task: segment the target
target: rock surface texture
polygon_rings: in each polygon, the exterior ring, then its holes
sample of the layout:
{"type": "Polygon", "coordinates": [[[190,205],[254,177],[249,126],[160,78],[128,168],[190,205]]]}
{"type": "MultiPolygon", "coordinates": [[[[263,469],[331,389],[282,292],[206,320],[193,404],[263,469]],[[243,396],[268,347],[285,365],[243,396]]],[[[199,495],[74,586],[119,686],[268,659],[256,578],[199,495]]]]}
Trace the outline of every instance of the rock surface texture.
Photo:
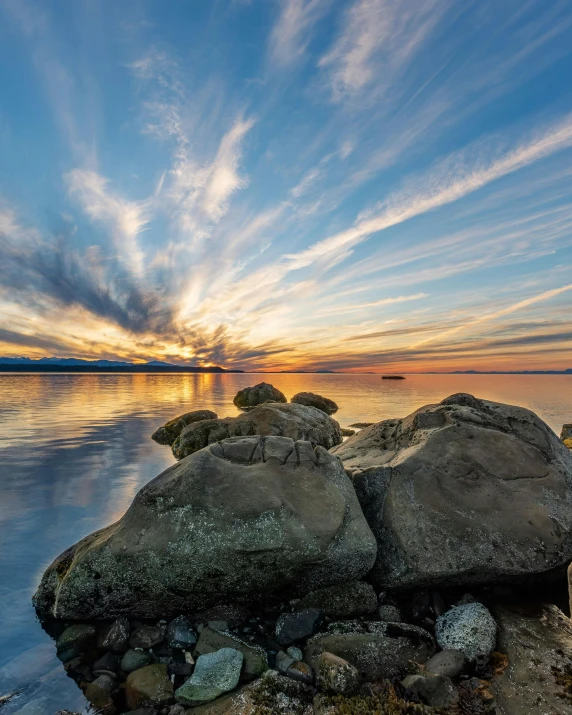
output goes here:
{"type": "Polygon", "coordinates": [[[294,403],[314,407],[324,412],[329,415],[333,414],[338,411],[338,405],[333,400],[311,392],[299,392],[291,398],[291,402],[294,403]]]}
{"type": "Polygon", "coordinates": [[[263,382],[253,386],[244,388],[237,393],[233,401],[235,405],[240,408],[244,408],[253,407],[266,402],[287,403],[286,398],[282,392],[270,384],[263,382]]]}
{"type": "Polygon", "coordinates": [[[267,436],[281,436],[310,442],[314,446],[318,445],[328,449],[343,442],[339,424],[323,412],[315,408],[294,404],[268,403],[257,407],[237,417],[229,417],[213,420],[207,420],[191,424],[184,428],[172,446],[173,454],[177,459],[181,459],[211,444],[231,437],[256,435],[267,436]]]}
{"type": "Polygon", "coordinates": [[[40,616],[67,619],[104,619],[128,613],[133,617],[162,618],[183,614],[191,603],[197,609],[225,601],[253,599],[287,590],[302,593],[334,583],[360,578],[370,570],[376,557],[376,543],[362,513],[355,493],[339,459],[320,447],[283,437],[247,437],[227,440],[204,449],[163,472],[140,491],[121,520],[85,538],[59,556],[46,571],[33,600],[40,616]]]}
{"type": "Polygon", "coordinates": [[[459,650],[470,661],[474,661],[478,658],[488,658],[495,649],[497,626],[493,617],[487,608],[480,603],[475,602],[456,606],[437,618],[435,629],[437,642],[443,650],[459,650]]]}
{"type": "Polygon", "coordinates": [[[175,418],[157,429],[152,435],[152,439],[158,443],[164,445],[171,445],[180,434],[184,427],[192,423],[204,420],[217,419],[217,414],[209,410],[198,410],[186,413],[175,418]]]}
{"type": "Polygon", "coordinates": [[[572,455],[550,428],[531,411],[518,407],[481,400],[466,394],[455,394],[436,405],[425,406],[404,419],[389,420],[370,426],[332,450],[344,463],[353,480],[362,507],[378,543],[378,558],[372,575],[377,586],[391,588],[500,582],[551,572],[572,560],[572,455]]]}

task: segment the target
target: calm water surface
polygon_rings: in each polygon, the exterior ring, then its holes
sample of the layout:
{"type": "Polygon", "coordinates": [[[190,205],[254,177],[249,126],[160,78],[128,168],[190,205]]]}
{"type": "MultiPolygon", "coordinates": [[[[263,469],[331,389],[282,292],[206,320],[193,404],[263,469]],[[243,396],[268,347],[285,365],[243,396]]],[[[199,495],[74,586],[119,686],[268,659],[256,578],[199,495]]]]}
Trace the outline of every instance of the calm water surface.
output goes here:
{"type": "Polygon", "coordinates": [[[173,462],[169,448],[156,445],[149,437],[156,427],[179,413],[204,407],[224,416],[239,413],[231,402],[238,389],[266,379],[290,397],[301,390],[315,391],[333,399],[341,406],[336,417],[343,427],[357,421],[373,421],[404,416],[422,405],[437,402],[454,392],[469,392],[481,398],[522,405],[536,411],[557,433],[564,422],[572,422],[572,376],[447,376],[428,375],[408,376],[405,381],[382,381],[379,375],[153,375],[1,374],[0,379],[0,695],[20,689],[21,694],[4,707],[1,715],[43,713],[51,715],[60,708],[88,712],[82,696],[74,682],[67,678],[55,654],[55,647],[36,621],[30,600],[42,573],[55,556],[83,536],[120,518],[139,489],[173,462]]]}

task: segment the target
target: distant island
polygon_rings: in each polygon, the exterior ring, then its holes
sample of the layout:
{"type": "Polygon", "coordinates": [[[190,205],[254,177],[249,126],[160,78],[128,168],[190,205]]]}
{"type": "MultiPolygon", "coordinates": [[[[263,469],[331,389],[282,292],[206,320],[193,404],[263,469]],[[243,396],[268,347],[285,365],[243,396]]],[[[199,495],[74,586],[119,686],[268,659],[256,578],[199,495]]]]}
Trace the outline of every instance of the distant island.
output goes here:
{"type": "Polygon", "coordinates": [[[245,371],[234,369],[228,369],[217,366],[206,367],[187,365],[177,365],[159,361],[152,361],[144,363],[135,363],[107,360],[89,360],[70,358],[43,358],[35,359],[23,357],[19,358],[0,357],[0,372],[46,372],[55,373],[59,372],[98,373],[108,372],[119,373],[241,373],[245,371]]]}

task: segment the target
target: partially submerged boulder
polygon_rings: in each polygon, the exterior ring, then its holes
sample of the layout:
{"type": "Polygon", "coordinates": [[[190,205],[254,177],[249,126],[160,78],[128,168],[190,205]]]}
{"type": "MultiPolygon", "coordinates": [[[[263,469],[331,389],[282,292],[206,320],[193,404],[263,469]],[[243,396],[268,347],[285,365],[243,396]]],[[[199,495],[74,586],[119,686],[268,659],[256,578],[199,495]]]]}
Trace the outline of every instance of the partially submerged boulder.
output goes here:
{"type": "Polygon", "coordinates": [[[286,403],[287,401],[283,393],[272,385],[264,382],[262,382],[256,385],[244,388],[237,393],[233,401],[236,406],[242,409],[259,405],[267,402],[286,403]]]}
{"type": "Polygon", "coordinates": [[[320,447],[283,437],[253,437],[229,439],[204,449],[165,471],[140,490],[126,514],[117,522],[86,537],[57,558],[46,571],[33,600],[40,616],[67,619],[103,619],[123,615],[165,618],[225,601],[254,600],[273,593],[304,592],[335,583],[359,578],[369,571],[375,560],[376,542],[362,514],[354,489],[338,458],[320,447]]]}
{"type": "Polygon", "coordinates": [[[338,405],[333,400],[311,392],[299,392],[291,398],[291,402],[294,403],[314,407],[330,415],[338,411],[338,405]]]}
{"type": "Polygon", "coordinates": [[[180,434],[184,427],[192,423],[204,420],[217,419],[217,414],[209,410],[196,410],[181,415],[171,420],[164,425],[158,428],[151,436],[153,440],[162,445],[166,445],[170,446],[180,434]]]}
{"type": "Polygon", "coordinates": [[[425,406],[404,419],[387,420],[371,426],[332,450],[344,463],[353,480],[362,508],[378,542],[378,558],[372,574],[377,586],[388,588],[499,582],[552,572],[572,560],[572,455],[549,427],[532,412],[524,408],[486,401],[464,394],[456,394],[435,405],[425,406]]]}
{"type": "Polygon", "coordinates": [[[293,404],[269,403],[257,407],[236,417],[228,417],[221,419],[207,420],[191,424],[184,428],[176,441],[172,445],[173,454],[177,459],[181,459],[215,442],[232,437],[256,435],[267,436],[273,435],[289,437],[295,440],[302,440],[328,449],[342,442],[340,427],[337,422],[316,408],[293,404]]]}

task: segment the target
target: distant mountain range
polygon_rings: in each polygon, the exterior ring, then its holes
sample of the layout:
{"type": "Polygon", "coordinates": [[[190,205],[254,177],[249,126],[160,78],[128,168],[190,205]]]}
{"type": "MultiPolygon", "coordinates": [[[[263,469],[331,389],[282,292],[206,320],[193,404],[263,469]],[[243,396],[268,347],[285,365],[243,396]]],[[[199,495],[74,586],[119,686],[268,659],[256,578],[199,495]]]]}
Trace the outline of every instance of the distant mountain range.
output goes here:
{"type": "Polygon", "coordinates": [[[470,375],[477,374],[516,374],[520,375],[535,374],[539,374],[572,375],[572,367],[564,370],[532,370],[502,371],[478,371],[474,370],[458,371],[454,371],[447,374],[466,374],[470,375]]]}
{"type": "Polygon", "coordinates": [[[172,364],[160,361],[151,361],[144,363],[133,363],[121,361],[105,360],[90,360],[52,357],[35,359],[24,357],[0,357],[0,372],[15,371],[22,372],[26,371],[41,372],[143,372],[180,372],[207,373],[244,372],[240,370],[228,370],[219,366],[205,367],[172,364]]]}

